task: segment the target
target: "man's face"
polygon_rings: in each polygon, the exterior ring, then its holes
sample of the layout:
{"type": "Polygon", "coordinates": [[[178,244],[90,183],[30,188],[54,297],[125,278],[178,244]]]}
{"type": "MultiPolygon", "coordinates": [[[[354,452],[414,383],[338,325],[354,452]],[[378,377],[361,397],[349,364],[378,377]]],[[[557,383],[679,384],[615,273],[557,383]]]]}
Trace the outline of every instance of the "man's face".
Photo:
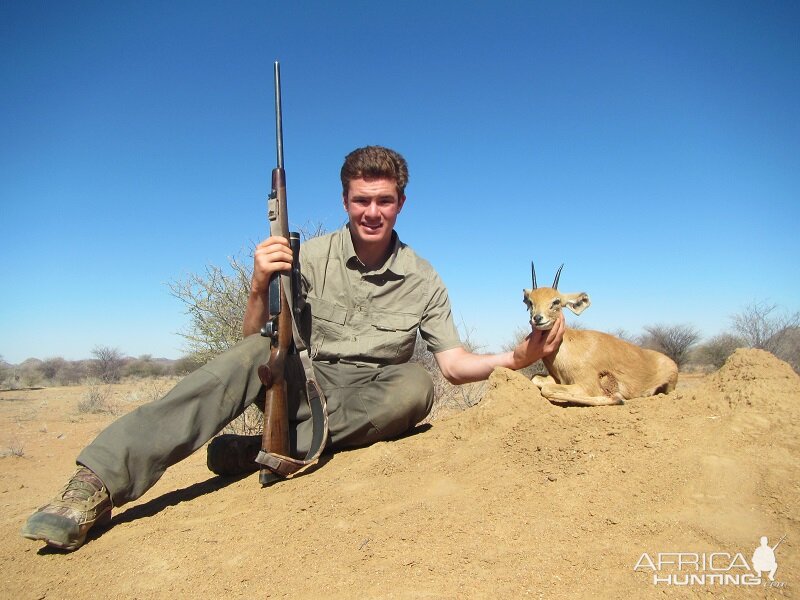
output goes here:
{"type": "Polygon", "coordinates": [[[352,179],[349,184],[348,192],[344,199],[344,207],[349,216],[350,228],[356,246],[365,244],[370,245],[388,245],[397,217],[401,210],[405,200],[404,196],[399,198],[395,181],[391,179],[352,179]]]}

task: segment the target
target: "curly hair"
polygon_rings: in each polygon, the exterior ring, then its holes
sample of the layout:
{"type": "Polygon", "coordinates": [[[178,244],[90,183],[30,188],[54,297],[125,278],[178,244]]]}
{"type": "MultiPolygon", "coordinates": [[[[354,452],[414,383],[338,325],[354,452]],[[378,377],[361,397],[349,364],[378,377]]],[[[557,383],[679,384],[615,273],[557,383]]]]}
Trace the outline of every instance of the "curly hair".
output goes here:
{"type": "Polygon", "coordinates": [[[404,190],[408,181],[408,169],[406,160],[396,151],[380,146],[366,146],[355,150],[347,155],[341,170],[341,179],[344,196],[348,194],[350,180],[362,178],[366,179],[375,178],[395,180],[399,199],[404,196],[404,190]]]}

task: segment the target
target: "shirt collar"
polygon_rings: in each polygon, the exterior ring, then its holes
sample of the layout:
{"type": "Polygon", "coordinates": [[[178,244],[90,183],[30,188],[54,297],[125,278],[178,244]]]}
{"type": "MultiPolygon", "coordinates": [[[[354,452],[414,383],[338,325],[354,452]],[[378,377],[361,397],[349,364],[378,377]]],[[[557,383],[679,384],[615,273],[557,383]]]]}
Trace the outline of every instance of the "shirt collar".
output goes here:
{"type": "MultiPolygon", "coordinates": [[[[383,275],[387,270],[399,276],[405,276],[406,273],[404,261],[401,252],[405,245],[400,240],[396,231],[392,231],[392,239],[391,243],[392,249],[387,259],[384,264],[373,271],[368,272],[371,275],[383,275]]],[[[343,243],[343,255],[345,260],[345,264],[363,266],[355,251],[348,223],[346,224],[342,233],[343,243]]]]}

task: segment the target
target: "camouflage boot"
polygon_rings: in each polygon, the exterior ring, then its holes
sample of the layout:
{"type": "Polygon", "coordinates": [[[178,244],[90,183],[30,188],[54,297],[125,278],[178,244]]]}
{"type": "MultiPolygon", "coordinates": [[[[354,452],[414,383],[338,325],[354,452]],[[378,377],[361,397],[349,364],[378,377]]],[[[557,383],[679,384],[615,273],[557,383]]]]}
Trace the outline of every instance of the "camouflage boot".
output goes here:
{"type": "Polygon", "coordinates": [[[89,531],[94,525],[108,523],[111,518],[112,503],[108,492],[103,483],[92,471],[85,467],[80,467],[57,497],[30,516],[22,530],[22,536],[28,539],[45,541],[48,545],[65,550],[75,550],[83,544],[89,531]]]}
{"type": "Polygon", "coordinates": [[[225,476],[233,476],[255,472],[260,469],[260,465],[254,461],[261,447],[261,435],[248,436],[231,434],[223,434],[211,440],[207,448],[207,466],[209,470],[218,475],[225,476]]]}

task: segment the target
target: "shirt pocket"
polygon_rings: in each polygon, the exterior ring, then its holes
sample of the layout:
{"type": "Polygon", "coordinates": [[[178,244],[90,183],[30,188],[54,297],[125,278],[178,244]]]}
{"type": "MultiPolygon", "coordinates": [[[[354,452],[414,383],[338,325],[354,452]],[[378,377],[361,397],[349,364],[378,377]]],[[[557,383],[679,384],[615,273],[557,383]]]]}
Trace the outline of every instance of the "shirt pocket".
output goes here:
{"type": "Polygon", "coordinates": [[[409,361],[413,354],[420,318],[414,314],[382,311],[375,311],[372,318],[372,326],[376,334],[376,353],[379,358],[387,359],[393,363],[401,363],[409,361]]]}
{"type": "Polygon", "coordinates": [[[347,308],[324,299],[308,297],[306,302],[310,305],[312,314],[311,335],[312,358],[318,357],[324,346],[326,353],[335,353],[341,350],[337,346],[344,336],[344,327],[347,315],[347,308]]]}

